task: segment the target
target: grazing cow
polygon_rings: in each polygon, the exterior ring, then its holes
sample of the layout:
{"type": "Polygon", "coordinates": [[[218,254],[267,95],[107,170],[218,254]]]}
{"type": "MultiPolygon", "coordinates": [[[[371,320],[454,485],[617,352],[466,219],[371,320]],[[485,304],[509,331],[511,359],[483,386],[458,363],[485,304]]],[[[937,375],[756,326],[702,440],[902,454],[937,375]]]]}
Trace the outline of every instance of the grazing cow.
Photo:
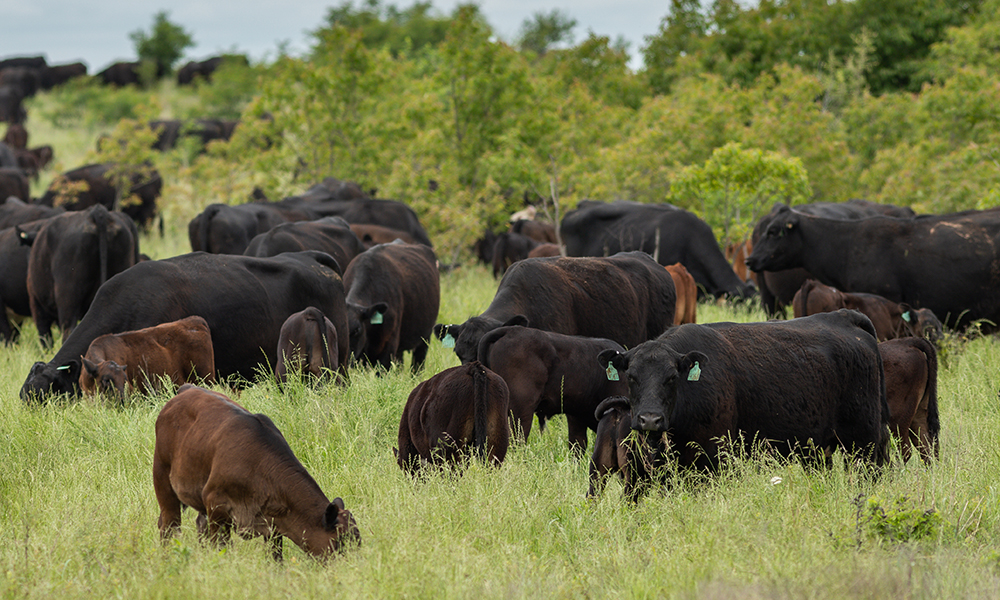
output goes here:
{"type": "Polygon", "coordinates": [[[688,323],[696,323],[697,299],[697,287],[693,277],[680,262],[664,267],[673,279],[677,296],[677,301],[673,324],[678,325],[688,323]]]}
{"type": "Polygon", "coordinates": [[[344,274],[344,284],[347,289],[348,318],[350,330],[350,345],[356,359],[388,369],[393,361],[403,362],[403,351],[412,350],[411,368],[414,373],[422,368],[439,311],[440,301],[440,285],[436,256],[431,248],[421,244],[408,244],[398,241],[389,244],[378,245],[358,255],[350,264],[344,274]]]}
{"type": "Polygon", "coordinates": [[[65,337],[71,334],[76,324],[88,310],[97,291],[110,277],[125,270],[139,262],[139,242],[135,223],[123,213],[111,213],[102,205],[96,205],[84,211],[64,213],[50,218],[38,232],[31,245],[28,264],[27,285],[32,316],[44,345],[51,345],[51,326],[56,323],[65,337]]]}
{"type": "Polygon", "coordinates": [[[519,424],[521,439],[526,440],[529,435],[534,414],[538,415],[540,426],[549,418],[557,414],[565,414],[567,418],[570,449],[582,453],[587,448],[587,429],[596,430],[595,408],[605,397],[627,393],[627,384],[619,379],[611,380],[595,358],[602,350],[625,351],[617,342],[606,339],[571,336],[518,326],[508,326],[490,331],[482,337],[478,350],[478,361],[504,379],[510,394],[509,407],[513,424],[519,424]]]}
{"type": "MultiPolygon", "coordinates": [[[[757,273],[755,279],[758,283],[762,306],[770,317],[785,317],[785,307],[792,302],[794,295],[806,279],[814,276],[802,267],[778,271],[766,271],[757,273]]],[[[853,199],[840,203],[820,202],[794,206],[793,211],[825,218],[843,220],[859,220],[877,216],[882,216],[906,219],[914,217],[915,213],[910,208],[876,203],[858,199],[853,199]]],[[[744,263],[752,253],[753,247],[764,233],[783,205],[779,203],[755,225],[747,245],[750,251],[744,258],[744,263]]]]}
{"type": "Polygon", "coordinates": [[[398,239],[411,244],[418,243],[416,239],[407,232],[371,224],[351,224],[350,228],[361,241],[365,249],[367,249],[379,244],[390,243],[398,239]]]}
{"type": "Polygon", "coordinates": [[[110,65],[105,69],[97,73],[96,77],[100,79],[105,85],[112,85],[119,87],[130,85],[137,85],[141,84],[140,73],[141,62],[134,62],[120,61],[110,65]]]}
{"type": "Polygon", "coordinates": [[[83,368],[80,373],[79,384],[82,391],[87,394],[104,393],[124,403],[126,387],[148,393],[161,389],[162,378],[166,377],[176,386],[197,381],[215,382],[215,362],[210,330],[206,321],[201,316],[191,316],[180,320],[138,330],[100,336],[91,343],[82,359],[83,368]]]}
{"type": "Polygon", "coordinates": [[[557,239],[554,226],[550,222],[525,219],[519,219],[511,222],[509,233],[522,235],[541,243],[557,243],[557,239]]]}
{"type": "Polygon", "coordinates": [[[335,325],[316,307],[310,307],[291,315],[282,325],[279,336],[275,374],[277,381],[283,383],[287,381],[289,370],[293,373],[307,373],[319,379],[338,370],[339,365],[337,352],[338,344],[338,335],[335,325]]]}
{"type": "Polygon", "coordinates": [[[383,199],[357,198],[346,200],[337,199],[338,194],[330,190],[330,185],[320,185],[318,190],[316,185],[303,196],[286,198],[278,203],[293,208],[312,211],[316,214],[316,218],[328,216],[338,216],[353,224],[366,224],[377,225],[406,232],[419,243],[432,247],[430,238],[413,209],[400,201],[383,199]]]}
{"type": "Polygon", "coordinates": [[[676,297],[673,281],[669,274],[648,255],[641,252],[630,252],[604,258],[535,258],[516,262],[505,274],[489,307],[479,316],[470,318],[463,324],[435,325],[434,334],[447,345],[452,345],[463,364],[477,359],[479,341],[485,333],[502,326],[519,324],[567,335],[608,338],[626,347],[631,347],[657,336],[671,326],[674,320],[676,297]]]}
{"type": "Polygon", "coordinates": [[[933,344],[923,338],[902,338],[879,343],[878,348],[882,358],[886,385],[886,394],[890,415],[890,428],[900,441],[900,448],[904,462],[911,454],[911,445],[915,445],[923,461],[928,464],[938,456],[938,442],[940,427],[937,402],[937,355],[933,344]]]}
{"type": "Polygon", "coordinates": [[[254,237],[267,232],[278,225],[288,222],[309,221],[320,218],[315,212],[278,203],[250,203],[239,205],[228,205],[216,203],[210,205],[189,222],[188,232],[192,250],[220,254],[243,254],[254,237]]]}
{"type": "MultiPolygon", "coordinates": [[[[67,210],[78,211],[100,203],[109,210],[114,210],[116,199],[116,190],[107,177],[108,171],[114,167],[114,163],[98,163],[85,165],[66,172],[55,178],[45,193],[35,202],[48,206],[61,206],[67,210]],[[83,189],[76,189],[80,184],[86,184],[83,189]]],[[[161,193],[163,182],[158,172],[150,166],[150,171],[144,175],[137,173],[131,175],[131,187],[122,193],[122,204],[118,209],[133,219],[138,225],[148,229],[157,213],[156,202],[161,193]],[[126,201],[134,196],[139,202],[126,201]]]]}
{"type": "Polygon", "coordinates": [[[502,276],[513,263],[528,258],[532,250],[542,244],[534,239],[520,234],[507,232],[499,234],[494,245],[492,256],[493,276],[496,278],[502,276]]]}
{"type": "Polygon", "coordinates": [[[221,66],[227,62],[231,62],[245,66],[249,66],[248,58],[244,55],[238,54],[227,54],[225,55],[211,57],[202,61],[190,61],[178,70],[177,75],[177,81],[178,85],[188,85],[194,83],[196,77],[200,77],[206,82],[210,81],[214,72],[221,66]]]}
{"type": "MultiPolygon", "coordinates": [[[[778,270],[802,267],[823,283],[848,292],[862,292],[878,294],[892,301],[928,309],[954,327],[964,327],[977,320],[1000,323],[1000,249],[1000,210],[970,211],[944,215],[927,215],[906,219],[875,217],[853,221],[829,219],[796,212],[783,205],[772,213],[772,218],[748,260],[748,266],[755,271],[778,270]]],[[[984,329],[991,330],[996,326],[987,323],[984,329]]]]}
{"type": "Polygon", "coordinates": [[[27,286],[28,266],[31,248],[22,242],[22,233],[29,237],[35,236],[38,230],[46,224],[46,219],[23,223],[15,227],[0,229],[0,338],[8,344],[16,341],[19,336],[19,330],[13,327],[8,317],[8,312],[25,317],[31,315],[29,296],[27,286]]]}
{"type": "Polygon", "coordinates": [[[141,262],[110,279],[99,289],[90,309],[49,363],[37,362],[32,366],[21,390],[22,400],[43,402],[50,394],[77,393],[81,364],[79,358],[97,336],[144,328],[192,315],[201,315],[210,327],[218,379],[237,376],[235,383],[252,380],[264,365],[274,365],[281,326],[290,315],[312,305],[318,308],[334,323],[338,331],[338,363],[343,374],[349,355],[344,287],[332,258],[321,252],[285,253],[266,259],[193,253],[162,260],[141,262]]]}
{"type": "Polygon", "coordinates": [[[321,251],[331,255],[341,266],[341,273],[354,258],[366,249],[345,220],[339,217],[327,217],[314,221],[302,221],[278,224],[265,233],[259,234],[252,238],[243,254],[249,256],[263,257],[274,256],[283,252],[293,252],[309,250],[321,251]]]}
{"type": "Polygon", "coordinates": [[[53,65],[42,71],[41,80],[41,84],[42,88],[47,90],[67,82],[69,80],[87,75],[87,68],[85,64],[80,62],[57,65],[53,65]]]}
{"type": "Polygon", "coordinates": [[[4,122],[22,124],[27,118],[27,113],[23,105],[23,101],[25,96],[20,86],[12,84],[2,84],[0,87],[0,122],[4,122]]]}
{"type": "Polygon", "coordinates": [[[30,199],[30,184],[26,175],[18,166],[13,167],[0,167],[0,198],[6,199],[10,196],[26,202],[30,199]]]}
{"type": "Polygon", "coordinates": [[[560,249],[558,245],[553,243],[545,243],[537,246],[528,253],[528,258],[551,257],[556,257],[561,255],[560,249]]]}
{"type": "Polygon", "coordinates": [[[489,266],[493,265],[493,249],[496,242],[497,236],[492,230],[486,229],[481,237],[477,239],[473,246],[473,251],[481,264],[489,266]]]}
{"type": "Polygon", "coordinates": [[[643,486],[655,476],[664,473],[662,469],[667,463],[668,437],[663,433],[637,432],[631,428],[632,414],[628,396],[615,396],[604,399],[596,408],[594,417],[599,420],[589,469],[590,483],[587,496],[591,498],[598,496],[603,489],[609,476],[616,473],[623,478],[624,496],[633,502],[637,502],[643,486]]]}
{"type": "Polygon", "coordinates": [[[187,506],[199,513],[199,530],[204,524],[210,540],[225,545],[233,527],[244,537],[258,535],[270,540],[273,559],[282,560],[282,536],[287,537],[308,554],[322,560],[350,544],[360,544],[360,533],[353,516],[339,497],[330,501],[294,454],[286,440],[271,419],[264,415],[251,413],[222,394],[187,384],[165,404],[156,421],[153,463],[153,485],[160,510],[158,525],[162,539],[166,541],[180,528],[182,507],[187,506]]]}
{"type": "Polygon", "coordinates": [[[793,298],[793,311],[796,318],[824,312],[832,312],[842,308],[858,310],[870,318],[877,332],[877,340],[882,341],[908,336],[927,337],[933,341],[941,339],[943,332],[943,326],[930,309],[913,309],[909,305],[894,302],[876,294],[856,293],[846,293],[829,286],[824,285],[813,279],[807,279],[793,298]]]}
{"type": "Polygon", "coordinates": [[[457,463],[461,456],[474,452],[498,466],[503,462],[509,445],[510,433],[508,421],[508,388],[501,377],[476,361],[471,363],[447,369],[417,385],[409,395],[401,417],[396,453],[399,466],[413,474],[423,464],[457,463]]]}
{"type": "Polygon", "coordinates": [[[606,349],[598,359],[627,377],[633,429],[643,432],[667,432],[679,465],[715,470],[722,450],[731,443],[747,453],[763,440],[779,455],[800,454],[811,460],[823,460],[838,446],[876,466],[886,462],[887,424],[889,419],[881,359],[870,320],[859,312],[842,310],[785,322],[688,324],[672,328],[658,338],[639,345],[624,353],[606,349]]]}
{"type": "Polygon", "coordinates": [[[29,204],[16,197],[8,197],[4,203],[0,205],[0,230],[16,226],[22,224],[54,216],[66,212],[61,208],[54,208],[41,205],[29,204]]]}

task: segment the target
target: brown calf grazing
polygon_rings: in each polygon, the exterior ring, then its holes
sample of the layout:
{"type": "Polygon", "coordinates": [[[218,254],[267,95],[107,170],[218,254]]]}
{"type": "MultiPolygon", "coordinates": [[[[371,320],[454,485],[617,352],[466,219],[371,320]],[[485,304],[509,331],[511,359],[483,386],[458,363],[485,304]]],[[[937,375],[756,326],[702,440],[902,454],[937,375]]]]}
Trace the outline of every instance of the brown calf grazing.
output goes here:
{"type": "Polygon", "coordinates": [[[583,453],[587,448],[587,429],[596,430],[598,424],[593,412],[605,397],[629,393],[626,381],[615,376],[612,381],[597,360],[597,354],[609,348],[623,353],[622,345],[607,339],[565,335],[522,326],[507,326],[490,331],[481,339],[478,350],[478,361],[502,377],[509,389],[509,408],[514,426],[519,427],[521,439],[526,440],[530,432],[534,415],[538,415],[540,428],[544,427],[545,420],[557,414],[565,414],[567,418],[570,449],[583,453]]]}
{"type": "Polygon", "coordinates": [[[316,307],[309,307],[301,311],[290,315],[281,328],[279,336],[275,374],[278,381],[282,383],[287,381],[288,371],[306,373],[321,379],[328,374],[336,372],[339,366],[339,359],[336,351],[338,347],[338,335],[334,324],[316,307]]]}
{"type": "Polygon", "coordinates": [[[226,544],[233,525],[244,538],[260,534],[271,541],[273,559],[282,559],[282,536],[288,537],[305,552],[322,559],[349,543],[360,543],[360,533],[353,517],[339,497],[331,502],[295,456],[283,435],[267,416],[249,412],[224,395],[187,384],[161,410],[155,425],[156,438],[153,460],[153,484],[160,510],[158,524],[163,541],[168,539],[180,528],[182,507],[187,506],[198,512],[199,529],[215,542],[226,544]]]}
{"type": "Polygon", "coordinates": [[[590,484],[587,497],[595,497],[601,493],[609,476],[616,473],[623,478],[624,494],[631,502],[636,502],[645,484],[650,481],[654,472],[666,463],[665,434],[656,434],[634,431],[631,427],[632,413],[628,397],[614,396],[602,401],[595,410],[598,425],[590,467],[590,484]]]}
{"type": "Polygon", "coordinates": [[[502,378],[478,362],[478,361],[447,369],[416,386],[408,398],[401,417],[396,453],[399,466],[413,474],[423,464],[457,463],[462,455],[473,451],[498,466],[504,459],[509,445],[510,431],[507,418],[509,397],[508,387],[502,378]]]}
{"type": "Polygon", "coordinates": [[[886,386],[886,396],[890,414],[889,427],[899,440],[903,461],[909,460],[911,445],[915,445],[925,464],[938,456],[940,426],[937,402],[937,357],[934,345],[924,338],[909,337],[879,343],[878,348],[882,357],[886,386]]]}
{"type": "Polygon", "coordinates": [[[833,312],[842,308],[857,310],[869,317],[875,327],[878,340],[883,341],[908,336],[927,337],[933,342],[941,338],[943,329],[942,324],[930,309],[914,309],[904,303],[897,303],[879,295],[866,293],[846,293],[812,279],[807,279],[793,298],[793,311],[796,318],[824,312],[833,312]]]}
{"type": "Polygon", "coordinates": [[[677,297],[673,324],[678,325],[688,323],[696,323],[697,287],[693,277],[679,261],[678,263],[664,267],[670,274],[674,281],[677,297]]]}
{"type": "Polygon", "coordinates": [[[124,401],[126,386],[148,393],[161,387],[161,377],[167,377],[175,385],[179,386],[189,382],[203,380],[209,382],[215,382],[214,351],[209,327],[205,319],[199,316],[190,316],[183,319],[134,331],[98,336],[90,345],[82,360],[83,368],[80,373],[79,384],[85,394],[106,393],[124,401]]]}
{"type": "Polygon", "coordinates": [[[529,258],[544,257],[556,257],[561,255],[560,249],[558,245],[554,243],[545,243],[537,246],[529,252],[528,256],[529,258]]]}

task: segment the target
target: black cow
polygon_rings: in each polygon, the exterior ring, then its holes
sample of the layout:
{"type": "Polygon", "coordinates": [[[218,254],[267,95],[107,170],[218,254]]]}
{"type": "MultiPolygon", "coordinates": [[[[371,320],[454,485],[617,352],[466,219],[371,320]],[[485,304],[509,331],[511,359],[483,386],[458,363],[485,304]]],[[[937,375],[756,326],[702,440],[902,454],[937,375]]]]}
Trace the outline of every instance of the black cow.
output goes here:
{"type": "MultiPolygon", "coordinates": [[[[837,220],[806,215],[782,206],[777,210],[747,261],[750,268],[756,271],[804,268],[821,282],[844,291],[872,293],[913,307],[929,309],[945,323],[958,328],[982,318],[1000,324],[1000,214],[1000,210],[972,211],[943,215],[927,215],[906,219],[876,217],[855,221],[837,220]]],[[[986,324],[989,331],[996,325],[986,324]]]]}
{"type": "Polygon", "coordinates": [[[23,171],[18,167],[2,167],[0,170],[0,198],[6,199],[12,197],[27,202],[30,198],[30,185],[27,177],[23,171]]]}
{"type": "Polygon", "coordinates": [[[65,212],[62,208],[54,208],[41,205],[29,204],[15,197],[8,197],[4,203],[0,205],[0,229],[4,229],[12,227],[16,225],[50,217],[65,212]]]}
{"type": "Polygon", "coordinates": [[[139,241],[135,223],[123,213],[111,213],[102,205],[96,205],[84,211],[64,213],[50,218],[38,231],[32,242],[28,265],[27,288],[32,316],[44,345],[51,344],[51,326],[56,323],[65,336],[70,335],[76,324],[88,310],[96,292],[109,278],[139,262],[139,241]]]}
{"type": "Polygon", "coordinates": [[[17,123],[23,123],[27,118],[27,114],[23,105],[24,95],[19,86],[9,85],[0,85],[0,122],[17,123]]]}
{"type": "Polygon", "coordinates": [[[489,307],[482,314],[459,325],[435,325],[435,334],[448,345],[454,344],[454,350],[464,364],[476,360],[480,340],[485,333],[505,325],[524,325],[561,334],[608,338],[628,348],[657,336],[673,324],[676,300],[674,284],[670,274],[646,253],[630,252],[604,258],[532,258],[517,262],[505,274],[489,307]]]}
{"type": "MultiPolygon", "coordinates": [[[[69,211],[77,211],[100,203],[110,211],[115,208],[116,191],[106,175],[114,163],[97,163],[82,166],[66,172],[55,178],[45,194],[35,202],[47,206],[59,205],[69,211]],[[86,190],[73,190],[72,184],[86,183],[86,190]]],[[[145,229],[149,227],[157,213],[156,202],[161,193],[163,182],[158,172],[150,166],[150,171],[144,175],[136,173],[131,176],[131,187],[123,193],[122,205],[116,208],[128,216],[145,229]],[[129,200],[134,195],[139,201],[129,200]]]]}
{"type": "Polygon", "coordinates": [[[739,280],[725,258],[709,225],[692,213],[667,204],[653,205],[627,201],[605,202],[583,201],[563,218],[560,230],[567,256],[607,256],[622,251],[640,250],[652,256],[663,266],[679,262],[685,265],[699,286],[699,295],[728,296],[738,298],[754,296],[756,292],[754,286],[739,280]]]}
{"type": "Polygon", "coordinates": [[[243,254],[248,256],[265,257],[287,252],[314,250],[325,252],[335,258],[341,267],[341,273],[354,258],[365,251],[363,244],[350,228],[346,221],[338,217],[328,217],[314,221],[301,221],[276,225],[265,233],[258,234],[251,240],[243,254]]]}
{"type": "Polygon", "coordinates": [[[628,379],[633,430],[652,433],[667,432],[679,465],[711,470],[718,466],[720,454],[730,442],[747,453],[763,441],[781,456],[796,454],[822,462],[837,446],[876,466],[886,462],[889,417],[881,359],[870,320],[858,312],[843,310],[785,322],[688,324],[673,328],[656,339],[639,345],[625,353],[607,349],[599,355],[600,362],[628,379]]]}
{"type": "Polygon", "coordinates": [[[519,233],[504,232],[498,235],[492,253],[493,276],[496,278],[504,274],[513,263],[528,258],[531,251],[543,243],[519,233]]]}
{"type": "Polygon", "coordinates": [[[358,255],[345,271],[344,282],[346,287],[351,347],[356,358],[388,369],[393,361],[402,362],[404,350],[412,350],[411,368],[415,372],[422,368],[438,314],[440,302],[440,287],[436,256],[431,248],[421,244],[408,244],[398,241],[393,243],[378,245],[358,255]]]}
{"type": "Polygon", "coordinates": [[[123,61],[111,64],[105,69],[97,73],[96,77],[100,79],[105,85],[123,86],[130,85],[138,85],[141,83],[140,72],[140,62],[131,62],[123,61]]]}
{"type": "Polygon", "coordinates": [[[141,329],[195,314],[203,317],[211,329],[217,374],[220,379],[235,375],[247,381],[275,364],[280,328],[289,316],[310,306],[318,307],[338,329],[338,360],[343,375],[349,355],[344,287],[330,256],[319,252],[288,253],[267,259],[238,256],[221,256],[197,252],[162,260],[142,262],[110,279],[99,289],[90,309],[50,362],[35,362],[21,390],[21,398],[28,401],[35,397],[43,400],[51,393],[77,393],[81,365],[80,359],[94,339],[101,335],[141,329]]]}
{"type": "Polygon", "coordinates": [[[288,222],[313,220],[319,218],[317,214],[307,208],[292,207],[278,203],[268,203],[264,202],[236,205],[212,204],[188,223],[188,232],[192,250],[220,254],[243,254],[254,237],[267,231],[280,224],[288,222]]]}
{"type": "Polygon", "coordinates": [[[58,65],[53,65],[41,71],[41,88],[47,90],[67,82],[75,78],[87,75],[87,66],[81,62],[76,62],[58,65]]]}
{"type": "Polygon", "coordinates": [[[249,66],[249,62],[246,55],[230,54],[228,55],[216,56],[200,61],[190,61],[178,70],[177,75],[177,81],[178,85],[188,85],[194,83],[196,77],[200,77],[206,82],[210,81],[214,72],[227,61],[238,62],[245,66],[249,66]]]}
{"type": "Polygon", "coordinates": [[[408,233],[421,244],[432,246],[429,236],[412,208],[399,201],[383,199],[359,198],[348,200],[324,199],[320,196],[311,195],[287,198],[275,204],[280,204],[295,208],[308,210],[316,214],[316,218],[328,216],[338,216],[353,224],[373,224],[403,231],[408,233]]]}
{"type": "Polygon", "coordinates": [[[30,301],[27,286],[28,265],[31,247],[22,242],[22,234],[33,238],[47,222],[47,218],[0,229],[0,337],[7,343],[15,342],[20,330],[13,328],[6,312],[26,317],[31,315],[30,301]]]}
{"type": "MultiPolygon", "coordinates": [[[[859,199],[852,199],[842,203],[818,202],[794,206],[793,211],[826,218],[844,220],[858,220],[878,216],[901,218],[911,218],[916,215],[911,208],[871,202],[859,199]]],[[[757,274],[757,278],[762,306],[770,317],[785,317],[785,309],[792,301],[795,294],[811,275],[807,270],[800,268],[778,271],[765,271],[757,274]]],[[[751,245],[755,245],[783,205],[778,203],[771,212],[760,219],[751,233],[751,245]]]]}
{"type": "Polygon", "coordinates": [[[624,496],[633,502],[637,502],[641,493],[656,477],[666,475],[664,468],[668,461],[667,445],[670,440],[664,432],[638,432],[631,429],[632,414],[629,398],[624,396],[611,396],[602,401],[595,410],[595,417],[598,421],[593,451],[589,467],[590,481],[587,497],[595,497],[601,493],[610,474],[618,474],[622,477],[624,496]]]}
{"type": "Polygon", "coordinates": [[[625,351],[620,345],[608,339],[571,336],[518,326],[510,326],[493,330],[483,336],[478,347],[478,361],[504,378],[510,393],[509,404],[513,422],[520,425],[522,439],[528,439],[534,415],[538,415],[540,427],[544,425],[545,420],[557,414],[565,414],[567,418],[570,450],[585,452],[587,445],[587,428],[596,431],[598,423],[594,415],[597,406],[605,397],[627,393],[627,384],[619,378],[610,379],[596,359],[601,350],[625,351]]]}

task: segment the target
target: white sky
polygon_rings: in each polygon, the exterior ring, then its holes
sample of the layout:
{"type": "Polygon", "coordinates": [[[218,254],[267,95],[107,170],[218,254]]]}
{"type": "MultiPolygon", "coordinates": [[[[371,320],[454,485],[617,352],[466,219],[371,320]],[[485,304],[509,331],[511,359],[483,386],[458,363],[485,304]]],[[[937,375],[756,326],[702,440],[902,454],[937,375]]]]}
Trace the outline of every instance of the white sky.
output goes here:
{"type": "MultiPolygon", "coordinates": [[[[328,7],[340,5],[344,0],[169,0],[98,0],[91,2],[76,0],[0,0],[0,58],[16,55],[45,55],[50,65],[82,60],[94,74],[116,60],[135,60],[134,48],[127,34],[138,29],[149,30],[154,13],[164,9],[169,12],[169,19],[191,33],[197,45],[189,50],[185,58],[203,58],[230,50],[248,53],[253,61],[274,57],[279,42],[288,42],[291,53],[303,52],[312,43],[306,31],[320,27],[328,7]]],[[[547,12],[557,8],[579,21],[574,33],[576,42],[583,40],[589,30],[615,39],[620,35],[629,41],[633,68],[641,64],[636,58],[644,37],[655,33],[669,6],[669,2],[649,0],[578,0],[574,2],[542,0],[479,0],[478,4],[498,35],[507,41],[515,37],[523,21],[539,11],[547,12]]],[[[434,7],[449,14],[459,2],[455,0],[436,0],[434,7]]],[[[383,4],[394,4],[401,8],[412,6],[412,0],[383,0],[383,4]]]]}

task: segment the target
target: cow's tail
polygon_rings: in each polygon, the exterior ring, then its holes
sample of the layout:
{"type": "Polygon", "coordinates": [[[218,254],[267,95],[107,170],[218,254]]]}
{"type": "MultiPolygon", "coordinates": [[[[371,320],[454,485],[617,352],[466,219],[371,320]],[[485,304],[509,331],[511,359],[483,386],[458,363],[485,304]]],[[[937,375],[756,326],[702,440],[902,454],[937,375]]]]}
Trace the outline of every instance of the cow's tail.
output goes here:
{"type": "Polygon", "coordinates": [[[800,289],[795,295],[793,299],[793,317],[800,317],[809,316],[808,310],[808,296],[814,287],[815,283],[814,279],[807,279],[802,285],[800,289]]]}
{"type": "Polygon", "coordinates": [[[316,317],[316,325],[322,347],[321,353],[323,362],[322,367],[332,369],[333,362],[332,357],[331,341],[327,334],[326,320],[325,315],[317,311],[319,313],[316,317]]]}
{"type": "Polygon", "coordinates": [[[477,352],[477,359],[485,368],[492,368],[490,365],[489,356],[492,345],[498,340],[505,335],[505,331],[501,329],[495,329],[486,333],[480,340],[477,352]]]}
{"type": "Polygon", "coordinates": [[[473,379],[474,395],[473,405],[474,409],[474,430],[473,435],[475,452],[482,457],[487,456],[488,402],[488,381],[486,369],[479,361],[475,361],[470,364],[471,374],[473,379]]]}
{"type": "Polygon", "coordinates": [[[211,252],[209,244],[209,237],[212,219],[220,211],[220,204],[212,204],[205,209],[201,215],[201,221],[199,224],[198,238],[200,245],[200,249],[205,252],[211,252]]]}
{"type": "Polygon", "coordinates": [[[99,275],[98,287],[102,285],[107,280],[108,264],[108,238],[110,226],[111,215],[103,205],[97,204],[91,212],[90,217],[96,228],[98,241],[99,275]]]}

